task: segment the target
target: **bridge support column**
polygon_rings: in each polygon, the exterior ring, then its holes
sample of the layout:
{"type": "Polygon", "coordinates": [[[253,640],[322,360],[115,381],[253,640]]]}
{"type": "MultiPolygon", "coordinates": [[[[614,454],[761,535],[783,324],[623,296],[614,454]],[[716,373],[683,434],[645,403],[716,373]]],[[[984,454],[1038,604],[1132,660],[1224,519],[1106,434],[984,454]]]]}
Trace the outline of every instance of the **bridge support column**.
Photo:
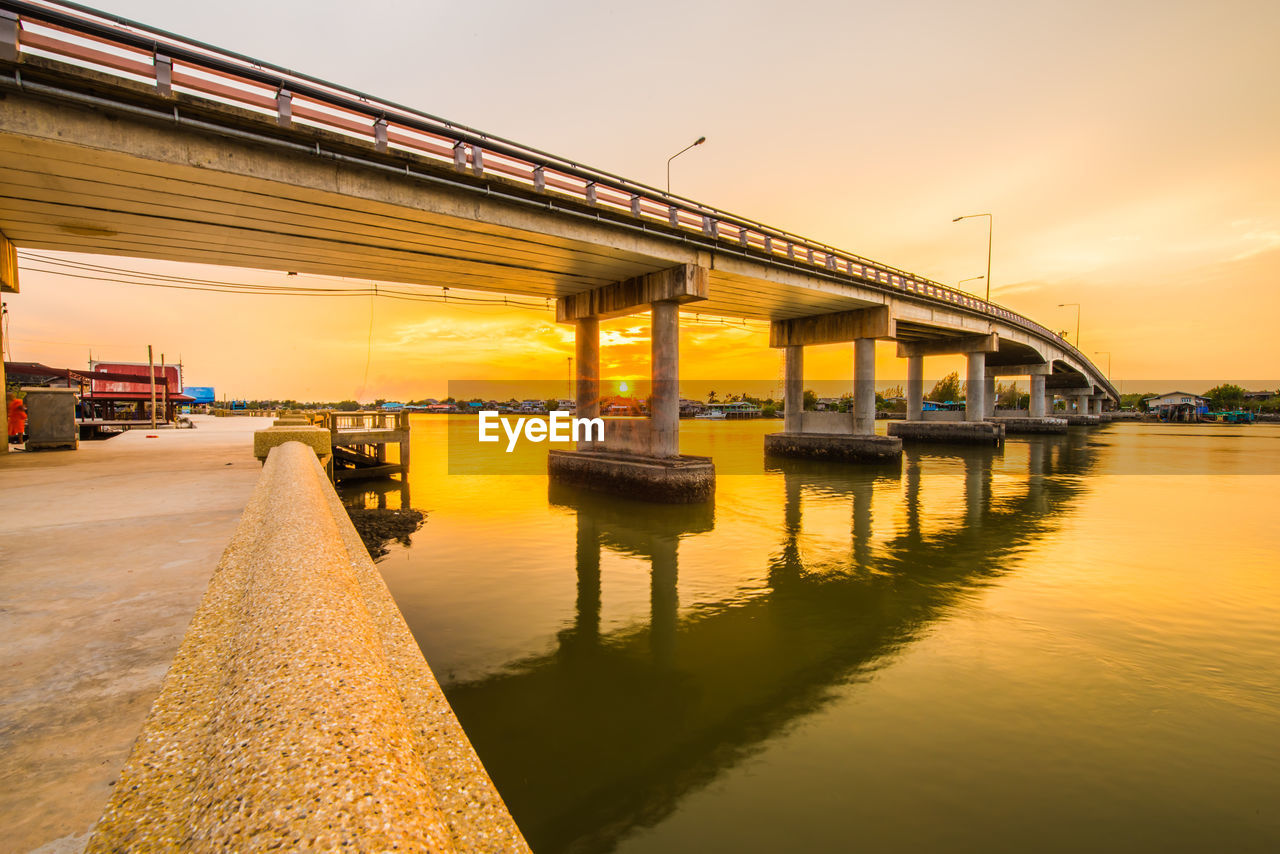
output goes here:
{"type": "Polygon", "coordinates": [[[986,421],[986,354],[998,352],[1000,338],[994,333],[965,335],[953,338],[916,341],[899,341],[898,357],[908,359],[908,419],[891,421],[887,425],[888,434],[906,441],[949,444],[975,444],[1000,445],[1006,431],[1002,424],[986,421]],[[923,411],[923,357],[931,355],[967,355],[965,421],[943,420],[937,416],[949,416],[949,413],[927,413],[923,411]]]}
{"type": "Polygon", "coordinates": [[[986,377],[984,388],[984,404],[985,410],[984,417],[990,417],[994,416],[996,404],[996,379],[994,376],[986,377]]]}
{"type": "Polygon", "coordinates": [[[672,301],[659,301],[651,304],[651,356],[652,388],[650,453],[659,458],[670,458],[679,456],[679,304],[672,301]]]}
{"type": "Polygon", "coordinates": [[[985,370],[985,352],[972,352],[967,354],[966,391],[966,421],[975,422],[982,422],[986,415],[986,410],[984,397],[986,383],[985,370]]]}
{"type": "Polygon", "coordinates": [[[784,433],[802,433],[803,411],[803,365],[804,347],[800,345],[789,345],[784,348],[784,433]]]}
{"type": "Polygon", "coordinates": [[[647,423],[605,421],[604,440],[580,442],[576,451],[552,449],[548,453],[548,472],[554,480],[601,491],[618,492],[635,498],[674,503],[706,502],[714,495],[715,473],[711,458],[679,456],[679,304],[708,297],[708,269],[691,265],[682,265],[565,297],[557,300],[557,321],[574,323],[578,368],[576,392],[579,418],[599,418],[599,319],[624,315],[648,309],[651,313],[651,358],[652,394],[650,418],[647,423]]]}
{"type": "Polygon", "coordinates": [[[575,328],[575,345],[577,370],[576,383],[576,416],[580,418],[594,418],[599,416],[599,319],[593,316],[576,319],[575,328]]]}
{"type": "Polygon", "coordinates": [[[1045,378],[1043,374],[1032,374],[1030,378],[1029,413],[1030,418],[1041,418],[1046,417],[1046,401],[1045,378]]]}
{"type": "Polygon", "coordinates": [[[923,417],[923,356],[908,356],[907,361],[906,402],[907,409],[906,416],[908,421],[921,421],[923,417]]]}
{"type": "Polygon", "coordinates": [[[771,329],[771,346],[784,349],[784,426],[782,431],[765,435],[764,442],[766,455],[809,458],[848,462],[897,463],[902,455],[900,439],[874,435],[875,412],[874,363],[876,337],[891,337],[895,326],[886,306],[775,322],[771,329]],[[805,412],[803,408],[803,347],[809,344],[839,343],[854,342],[854,401],[852,413],[805,412]]]}
{"type": "Polygon", "coordinates": [[[874,433],[875,421],[875,338],[857,338],[854,343],[855,382],[854,393],[854,430],[855,434],[870,435],[874,433]]]}

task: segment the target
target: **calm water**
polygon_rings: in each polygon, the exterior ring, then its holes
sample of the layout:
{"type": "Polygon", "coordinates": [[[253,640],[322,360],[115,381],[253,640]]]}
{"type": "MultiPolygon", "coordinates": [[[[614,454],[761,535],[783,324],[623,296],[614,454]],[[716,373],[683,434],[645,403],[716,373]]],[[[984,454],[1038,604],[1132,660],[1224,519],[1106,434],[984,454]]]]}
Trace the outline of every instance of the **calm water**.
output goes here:
{"type": "MultiPolygon", "coordinates": [[[[379,566],[477,750],[536,852],[873,851],[1280,851],[1280,476],[1239,473],[1280,470],[1280,425],[1198,427],[1122,424],[1045,439],[1011,439],[1003,450],[908,450],[900,470],[763,461],[761,436],[778,422],[683,423],[683,449],[715,456],[722,469],[758,473],[720,476],[714,507],[659,507],[550,485],[544,476],[449,476],[445,448],[452,429],[456,448],[474,443],[475,420],[421,416],[414,419],[411,504],[430,513],[410,548],[395,546],[379,566]]],[[[399,506],[403,493],[395,486],[381,496],[351,492],[350,500],[399,506]]]]}

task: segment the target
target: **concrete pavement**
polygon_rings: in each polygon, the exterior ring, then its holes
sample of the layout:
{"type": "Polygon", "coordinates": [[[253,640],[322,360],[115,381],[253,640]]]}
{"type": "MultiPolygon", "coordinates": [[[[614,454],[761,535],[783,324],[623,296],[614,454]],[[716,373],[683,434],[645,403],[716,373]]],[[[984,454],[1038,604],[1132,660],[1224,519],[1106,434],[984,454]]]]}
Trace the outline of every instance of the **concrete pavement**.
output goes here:
{"type": "Polygon", "coordinates": [[[104,805],[217,562],[228,542],[262,468],[252,455],[253,431],[270,425],[270,419],[196,417],[197,430],[133,431],[107,441],[82,443],[77,451],[0,454],[0,725],[0,826],[5,827],[4,851],[80,852],[104,805]]]}

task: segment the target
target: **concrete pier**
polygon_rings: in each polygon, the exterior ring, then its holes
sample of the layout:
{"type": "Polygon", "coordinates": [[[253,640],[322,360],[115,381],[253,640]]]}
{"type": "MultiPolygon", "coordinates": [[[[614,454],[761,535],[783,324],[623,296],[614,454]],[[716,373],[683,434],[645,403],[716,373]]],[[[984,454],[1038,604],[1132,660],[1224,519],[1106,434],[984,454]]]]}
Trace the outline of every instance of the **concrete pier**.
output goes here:
{"type": "Polygon", "coordinates": [[[702,267],[683,265],[557,300],[557,321],[575,323],[577,418],[599,417],[599,318],[620,316],[648,309],[651,313],[651,412],[649,420],[606,420],[604,442],[579,442],[575,451],[551,450],[548,455],[548,474],[553,480],[593,490],[613,492],[649,501],[680,503],[707,501],[715,494],[715,468],[710,458],[679,455],[679,312],[681,303],[706,299],[708,271],[702,267]]]}
{"type": "Polygon", "coordinates": [[[923,356],[917,355],[907,356],[906,406],[907,404],[906,419],[912,421],[922,421],[923,409],[923,356]]]}
{"type": "Polygon", "coordinates": [[[820,459],[843,462],[892,464],[901,461],[902,443],[900,439],[869,434],[839,434],[804,432],[793,433],[784,431],[765,435],[765,451],[767,455],[820,459]]]}
{"type": "Polygon", "coordinates": [[[901,458],[901,442],[897,438],[875,435],[875,343],[878,337],[893,335],[894,325],[887,310],[879,307],[775,322],[771,326],[771,346],[784,350],[784,431],[765,435],[764,448],[766,455],[813,458],[841,462],[878,463],[895,462],[901,458]],[[803,407],[803,351],[805,345],[853,342],[854,393],[852,412],[804,412],[803,407]]]}
{"type": "Polygon", "coordinates": [[[875,338],[865,337],[854,340],[854,372],[855,376],[853,408],[854,412],[854,432],[868,436],[874,432],[875,412],[875,338]]]}
{"type": "Polygon", "coordinates": [[[998,446],[1003,443],[1006,431],[1003,424],[986,421],[893,421],[888,424],[888,434],[905,442],[937,443],[950,444],[972,444],[998,446]]]}
{"type": "Polygon", "coordinates": [[[966,366],[965,409],[965,422],[981,422],[987,415],[985,400],[986,379],[985,372],[985,352],[969,352],[967,356],[966,366]]]}
{"type": "Polygon", "coordinates": [[[1004,427],[1005,435],[1018,434],[1022,435],[1055,434],[1067,433],[1068,423],[1066,418],[1046,417],[994,416],[986,420],[1004,427]]]}
{"type": "Polygon", "coordinates": [[[715,495],[715,471],[713,461],[708,457],[684,455],[664,458],[646,455],[613,453],[608,451],[563,451],[554,449],[548,451],[548,472],[554,481],[593,490],[618,493],[635,499],[666,503],[694,503],[708,501],[715,495]]]}

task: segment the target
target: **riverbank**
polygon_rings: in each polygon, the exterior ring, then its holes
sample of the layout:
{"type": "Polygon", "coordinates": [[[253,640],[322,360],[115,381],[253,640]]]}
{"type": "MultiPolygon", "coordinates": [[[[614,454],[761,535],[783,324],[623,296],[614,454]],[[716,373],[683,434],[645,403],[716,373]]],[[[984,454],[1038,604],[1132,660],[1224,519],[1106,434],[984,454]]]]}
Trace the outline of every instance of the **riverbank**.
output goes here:
{"type": "Polygon", "coordinates": [[[0,820],[6,828],[5,850],[59,852],[79,851],[105,806],[117,776],[262,468],[250,453],[253,431],[271,424],[264,418],[221,419],[196,416],[197,430],[133,431],[107,441],[82,443],[78,451],[11,454],[0,458],[0,602],[0,633],[7,639],[0,653],[0,743],[6,758],[0,777],[0,820]]]}

